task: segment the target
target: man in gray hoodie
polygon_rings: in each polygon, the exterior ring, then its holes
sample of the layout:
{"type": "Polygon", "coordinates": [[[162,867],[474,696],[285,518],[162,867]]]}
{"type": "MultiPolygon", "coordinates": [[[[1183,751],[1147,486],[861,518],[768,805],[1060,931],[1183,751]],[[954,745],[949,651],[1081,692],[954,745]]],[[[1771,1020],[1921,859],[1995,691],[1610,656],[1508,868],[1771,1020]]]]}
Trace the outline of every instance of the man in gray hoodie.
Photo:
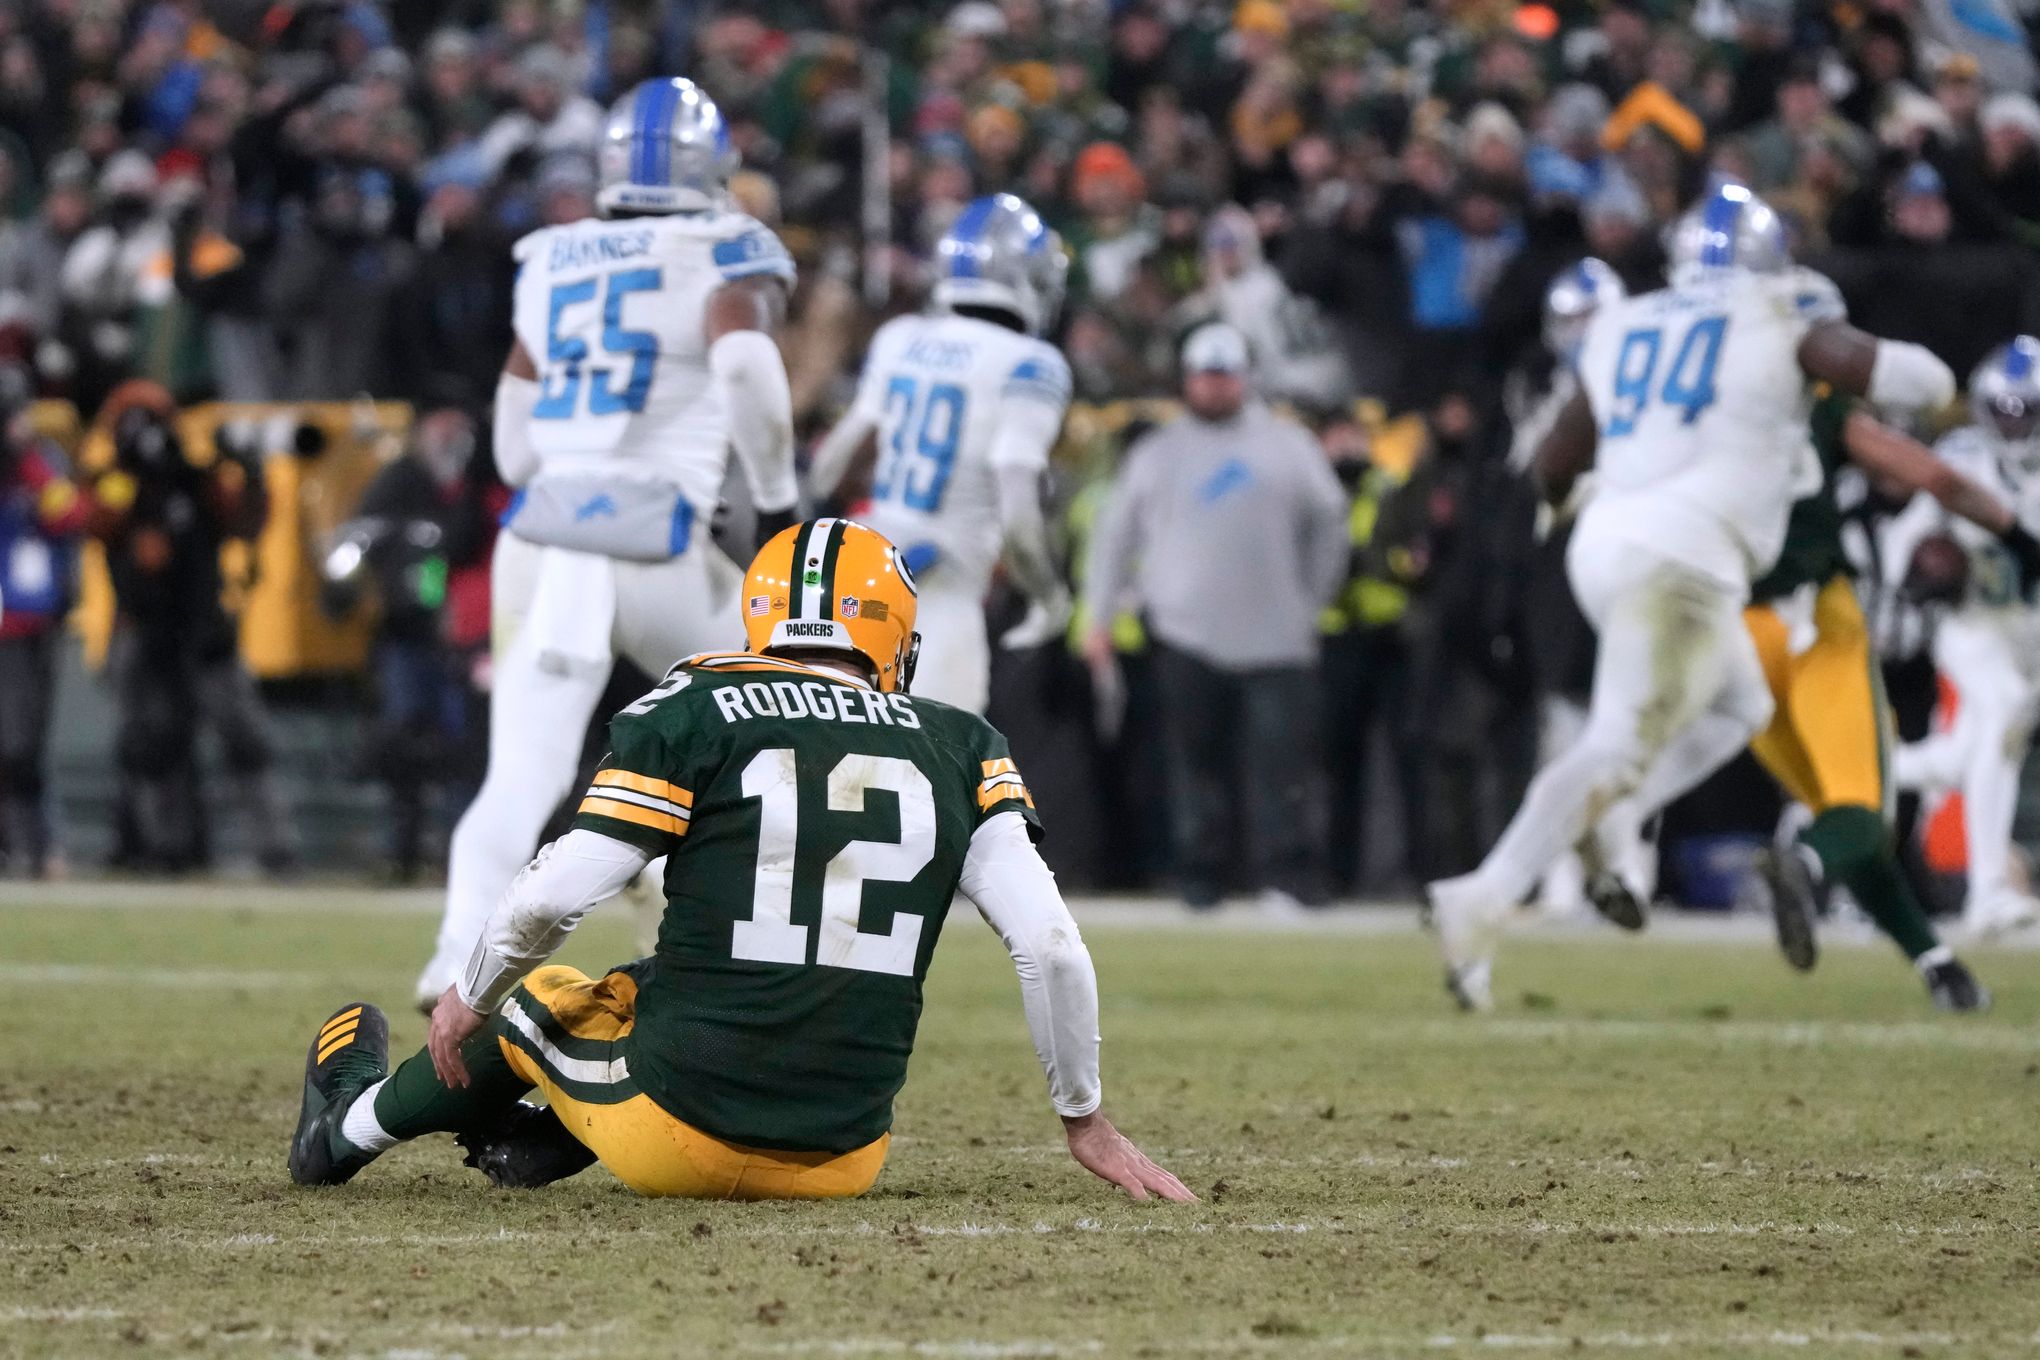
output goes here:
{"type": "MultiPolygon", "coordinates": [[[[1281,910],[1322,900],[1323,812],[1318,796],[1317,617],[1343,580],[1347,551],[1343,493],[1314,437],[1249,395],[1247,342],[1230,326],[1214,323],[1191,333],[1182,354],[1184,413],[1130,448],[1093,536],[1085,584],[1090,618],[1102,625],[1129,605],[1143,612],[1154,642],[1162,700],[1177,874],[1184,899],[1195,908],[1215,905],[1232,879],[1227,858],[1237,812],[1264,907],[1281,910]]],[[[1094,672],[1110,677],[1115,660],[1109,631],[1095,625],[1085,644],[1094,672]]]]}

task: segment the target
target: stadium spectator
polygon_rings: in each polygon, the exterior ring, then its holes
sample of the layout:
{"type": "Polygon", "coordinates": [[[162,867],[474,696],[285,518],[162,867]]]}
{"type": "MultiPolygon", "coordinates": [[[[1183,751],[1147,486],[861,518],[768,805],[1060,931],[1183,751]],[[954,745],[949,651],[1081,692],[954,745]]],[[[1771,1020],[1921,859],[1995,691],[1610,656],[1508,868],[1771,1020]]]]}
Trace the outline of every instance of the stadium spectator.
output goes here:
{"type": "Polygon", "coordinates": [[[39,878],[62,867],[47,789],[47,742],[54,706],[59,642],[75,586],[76,544],[86,522],[88,504],[68,477],[61,456],[46,442],[33,438],[26,421],[31,378],[21,364],[0,365],[0,597],[5,613],[0,615],[0,864],[7,876],[39,878]]]}
{"type": "Polygon", "coordinates": [[[1410,719],[1417,727],[1426,782],[1420,803],[1438,814],[1422,819],[1427,835],[1410,846],[1420,882],[1472,869],[1517,802],[1534,768],[1535,721],[1522,627],[1535,501],[1528,484],[1497,455],[1480,406],[1463,387],[1442,394],[1429,413],[1425,444],[1407,481],[1385,498],[1371,547],[1377,574],[1408,589],[1412,671],[1410,719]]]}
{"type": "Polygon", "coordinates": [[[451,574],[464,547],[465,518],[472,503],[468,482],[475,445],[474,421],[458,407],[440,407],[420,416],[405,455],[387,465],[370,485],[325,562],[328,581],[344,589],[365,578],[373,580],[379,605],[374,662],[377,710],[369,743],[369,763],[388,790],[387,852],[391,874],[397,882],[412,882],[424,865],[431,793],[452,779],[468,718],[467,694],[458,657],[449,646],[445,620],[451,574]]]}
{"type": "Polygon", "coordinates": [[[253,683],[237,655],[234,625],[221,607],[220,546],[230,538],[249,538],[259,530],[265,512],[259,476],[248,457],[223,441],[211,468],[199,468],[188,459],[175,424],[176,410],[166,390],[137,381],[114,391],[100,420],[110,437],[114,461],[91,480],[95,534],[104,545],[117,612],[108,664],[121,717],[116,741],[132,833],[121,854],[141,867],[175,872],[202,866],[211,857],[195,748],[200,723],[218,733],[230,787],[264,868],[277,873],[294,863],[296,834],[275,776],[265,717],[253,683]]]}
{"type": "Polygon", "coordinates": [[[71,371],[70,393],[83,410],[94,410],[113,388],[137,372],[141,311],[161,284],[149,277],[151,264],[168,256],[168,226],[156,210],[157,173],[147,155],[132,149],[120,151],[109,160],[98,176],[96,221],[70,246],[59,272],[60,309],[57,333],[66,350],[71,371]]]}
{"type": "Polygon", "coordinates": [[[308,215],[283,235],[267,278],[266,299],[272,324],[285,355],[278,396],[287,399],[330,399],[394,391],[396,381],[389,342],[393,319],[410,282],[413,248],[391,235],[394,202],[386,175],[374,170],[350,171],[330,165],[321,172],[317,195],[308,215]]]}
{"type": "Polygon", "coordinates": [[[1191,333],[1182,357],[1184,413],[1131,448],[1092,538],[1086,575],[1087,659],[1109,689],[1117,658],[1109,622],[1130,602],[1145,610],[1156,653],[1180,891],[1191,907],[1209,908],[1233,885],[1258,889],[1271,909],[1322,902],[1322,811],[1317,774],[1317,617],[1346,573],[1345,499],[1315,440],[1250,396],[1247,343],[1233,328],[1213,322],[1191,333]],[[1237,822],[1249,851],[1251,870],[1237,873],[1230,850],[1237,822]]]}
{"type": "Polygon", "coordinates": [[[1960,242],[1952,240],[1954,217],[1942,176],[1929,162],[1920,159],[1904,167],[1883,197],[1889,221],[1886,239],[1874,247],[1836,250],[1814,261],[1840,287],[1854,321],[1874,333],[1924,344],[1959,374],[1971,372],[2000,337],[2040,329],[2040,267],[2031,250],[2002,241],[1960,242]]]}
{"type": "Polygon", "coordinates": [[[393,301],[392,338],[402,395],[421,407],[454,406],[475,415],[484,412],[492,401],[498,373],[511,344],[510,289],[516,273],[505,234],[495,229],[486,214],[479,166],[457,162],[443,167],[438,178],[427,181],[415,266],[393,301]]]}
{"type": "MultiPolygon", "coordinates": [[[[0,325],[20,325],[37,341],[54,341],[60,316],[62,263],[92,219],[92,168],[82,152],[64,152],[50,168],[39,210],[29,219],[0,224],[0,325]]],[[[63,376],[65,363],[44,358],[42,365],[54,378],[63,376]]]]}
{"type": "MultiPolygon", "coordinates": [[[[1411,714],[1409,646],[1404,627],[1408,608],[1408,588],[1380,573],[1372,552],[1383,504],[1394,492],[1398,477],[1374,460],[1371,436],[1355,421],[1340,418],[1320,431],[1320,440],[1347,497],[1348,566],[1345,581],[1321,618],[1324,728],[1329,886],[1336,897],[1349,897],[1367,884],[1372,829],[1384,823],[1371,796],[1377,788],[1389,791],[1396,810],[1397,845],[1407,846],[1424,840],[1421,755],[1411,714]],[[1375,777],[1376,752],[1388,755],[1386,778],[1375,777]]],[[[1383,853],[1386,876],[1409,868],[1393,850],[1383,853]]]]}

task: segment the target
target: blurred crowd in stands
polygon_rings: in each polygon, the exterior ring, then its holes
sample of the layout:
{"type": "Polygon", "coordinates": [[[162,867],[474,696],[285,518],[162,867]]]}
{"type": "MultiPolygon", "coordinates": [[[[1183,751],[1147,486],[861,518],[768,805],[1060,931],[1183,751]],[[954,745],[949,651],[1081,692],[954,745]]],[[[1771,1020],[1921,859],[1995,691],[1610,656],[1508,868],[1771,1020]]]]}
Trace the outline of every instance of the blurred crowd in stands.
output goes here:
{"type": "MultiPolygon", "coordinates": [[[[1507,460],[1511,415],[1551,370],[1539,333],[1544,290],[1560,268],[1592,253],[1640,290],[1661,278],[1660,231],[1714,171],[1743,177],[1789,217],[1801,257],[1832,276],[1865,329],[1926,344],[1962,374],[2008,336],[2040,325],[2040,133],[2030,8],[2014,0],[889,0],[759,0],[741,7],[625,0],[4,0],[0,12],[0,388],[11,423],[0,481],[8,617],[0,626],[0,833],[19,872],[52,862],[41,744],[79,534],[106,543],[125,635],[176,651],[177,666],[133,663],[137,640],[115,647],[109,674],[123,696],[122,758],[160,778],[159,743],[186,761],[194,710],[220,729],[233,782],[257,807],[265,862],[291,861],[285,797],[264,787],[263,717],[216,624],[158,629],[168,605],[118,565],[251,533],[263,480],[245,452],[223,448],[196,480],[125,505],[25,427],[30,397],[67,399],[133,461],[166,411],[195,403],[396,399],[420,412],[411,446],[361,513],[436,526],[430,539],[358,540],[388,598],[374,680],[384,772],[412,829],[392,833],[392,859],[415,869],[433,744],[480,740],[468,710],[486,641],[448,577],[487,561],[489,399],[509,344],[510,242],[530,229],[592,213],[595,146],[607,102],[647,75],[688,73],[721,102],[746,163],[733,194],[782,233],[802,267],[785,344],[797,415],[810,434],[830,421],[877,323],[918,304],[931,244],[968,199],[1001,189],[1022,195],[1062,232],[1074,262],[1059,331],[1083,403],[1172,395],[1180,339],[1200,322],[1226,320],[1250,342],[1254,386],[1313,430],[1348,496],[1352,569],[1322,620],[1333,887],[1344,890],[1467,868],[1510,805],[1535,755],[1534,696],[1574,661],[1542,659],[1529,489],[1507,460]],[[1359,853],[1363,778],[1395,796],[1407,849],[1359,853]]],[[[1062,863],[1094,883],[1151,883],[1167,856],[1135,794],[1153,757],[1137,715],[1106,742],[1072,713],[1090,703],[1084,667],[1060,656],[1017,658],[1001,672],[993,716],[1073,773],[1064,781],[1114,833],[1062,863]]],[[[1130,427],[1112,410],[1072,419],[1056,487],[1073,563],[1130,427]]],[[[181,787],[143,782],[126,797],[136,862],[178,867],[204,859],[179,817],[181,787]]],[[[196,566],[176,608],[218,592],[196,566]]],[[[1112,637],[1137,658],[1140,621],[1124,619],[1112,637]]]]}

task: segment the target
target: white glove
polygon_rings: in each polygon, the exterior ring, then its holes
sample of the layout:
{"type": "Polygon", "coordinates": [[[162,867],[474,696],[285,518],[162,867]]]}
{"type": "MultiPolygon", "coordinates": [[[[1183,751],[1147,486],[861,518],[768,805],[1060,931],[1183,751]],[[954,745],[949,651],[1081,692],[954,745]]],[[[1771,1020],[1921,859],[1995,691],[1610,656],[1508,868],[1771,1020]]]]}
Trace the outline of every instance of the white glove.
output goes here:
{"type": "Polygon", "coordinates": [[[1067,629],[1073,610],[1073,603],[1068,591],[1061,591],[1047,600],[1031,600],[1021,620],[1001,635],[1000,646],[1007,650],[1029,650],[1060,639],[1067,629]]]}

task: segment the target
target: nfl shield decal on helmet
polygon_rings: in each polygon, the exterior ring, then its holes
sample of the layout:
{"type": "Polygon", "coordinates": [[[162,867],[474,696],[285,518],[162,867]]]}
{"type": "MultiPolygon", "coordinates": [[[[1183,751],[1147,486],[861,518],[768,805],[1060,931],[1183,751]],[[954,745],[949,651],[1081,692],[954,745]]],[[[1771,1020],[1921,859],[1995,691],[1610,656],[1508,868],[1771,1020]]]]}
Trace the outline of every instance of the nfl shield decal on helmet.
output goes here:
{"type": "Polygon", "coordinates": [[[839,615],[845,619],[853,619],[859,616],[860,601],[854,596],[844,595],[840,602],[839,615]]]}

